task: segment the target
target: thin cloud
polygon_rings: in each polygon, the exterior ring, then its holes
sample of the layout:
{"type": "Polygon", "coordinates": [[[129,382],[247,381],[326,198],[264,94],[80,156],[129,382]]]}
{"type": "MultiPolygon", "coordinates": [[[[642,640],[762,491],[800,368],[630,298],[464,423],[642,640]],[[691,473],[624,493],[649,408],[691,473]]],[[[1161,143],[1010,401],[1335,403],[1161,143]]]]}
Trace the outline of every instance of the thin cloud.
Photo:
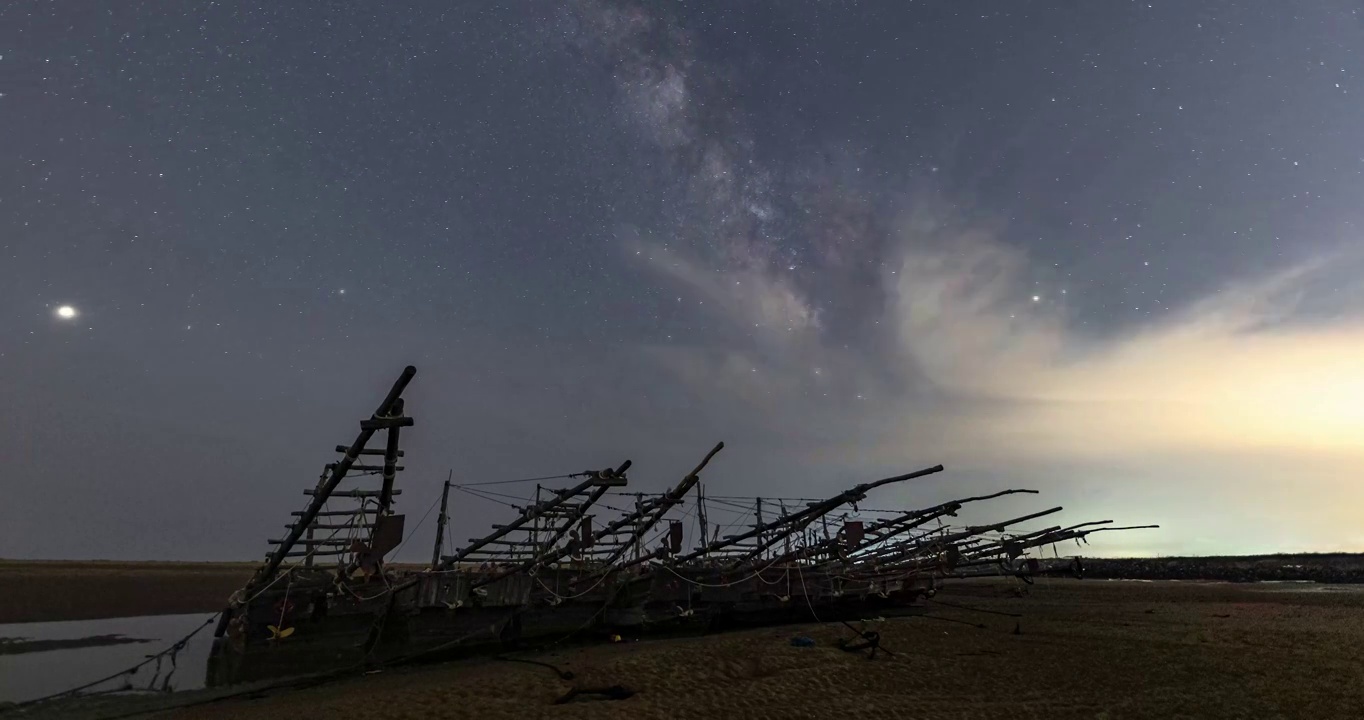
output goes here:
{"type": "Polygon", "coordinates": [[[1364,319],[1358,311],[1364,288],[1360,251],[1301,258],[1268,275],[1242,278],[1150,321],[1095,335],[1079,325],[1066,297],[1033,297],[1048,269],[1002,240],[1001,225],[960,218],[961,198],[935,197],[926,182],[907,213],[892,214],[902,188],[855,186],[830,162],[809,160],[779,167],[759,163],[753,136],[716,81],[724,71],[697,61],[688,35],[667,17],[585,1],[577,4],[576,42],[585,52],[613,66],[622,113],[654,149],[669,181],[662,221],[645,232],[622,231],[624,254],[711,323],[700,333],[639,349],[640,358],[704,401],[704,415],[717,431],[755,444],[754,452],[780,451],[784,485],[826,483],[836,466],[903,469],[942,461],[955,471],[946,492],[1005,483],[1059,491],[1073,511],[1164,523],[1163,540],[1115,542],[1111,547],[1147,552],[1185,548],[1208,552],[1325,548],[1364,541],[1339,507],[1364,500],[1347,476],[1364,454],[1358,440],[1364,436],[1364,319]],[[1339,501],[1324,509],[1292,489],[1304,482],[1339,501]],[[1211,511],[1222,513],[1216,525],[1199,520],[1211,511]]]}
{"type": "MultiPolygon", "coordinates": [[[[1322,314],[1321,292],[1340,292],[1338,268],[1358,260],[1353,253],[1311,259],[1265,277],[1243,279],[1152,322],[1101,339],[1079,332],[1066,306],[1032,302],[1029,279],[1037,273],[1023,253],[996,240],[989,229],[960,229],[945,237],[929,237],[922,226],[907,226],[895,244],[881,290],[889,300],[877,326],[887,335],[859,348],[828,342],[822,328],[811,326],[803,342],[774,357],[761,351],[760,338],[648,350],[645,354],[698,393],[707,388],[733,426],[768,428],[774,443],[795,437],[789,451],[818,467],[855,457],[862,466],[898,467],[943,461],[974,483],[980,478],[1039,486],[1086,498],[1072,509],[1112,515],[1114,509],[1092,497],[1096,486],[1125,520],[1164,522],[1166,540],[1115,540],[1105,552],[1229,552],[1271,548],[1317,550],[1364,546],[1341,507],[1364,501],[1351,476],[1364,454],[1358,439],[1364,436],[1364,318],[1346,305],[1322,314]],[[1227,516],[1218,526],[1203,523],[1210,511],[1227,516]]],[[[687,263],[675,255],[649,266],[698,294],[719,293],[734,277],[803,308],[817,303],[773,276],[736,275],[679,271],[687,263]]],[[[718,315],[736,326],[751,322],[763,304],[733,297],[718,315]]]]}
{"type": "Polygon", "coordinates": [[[1241,280],[1204,299],[1118,337],[1095,341],[1073,331],[1063,309],[1030,308],[1018,252],[980,236],[946,255],[907,250],[898,278],[897,304],[893,309],[907,361],[945,388],[988,399],[963,430],[1006,445],[998,451],[1022,456],[1044,453],[1122,457],[1138,453],[1199,451],[1225,453],[1248,451],[1361,454],[1357,441],[1364,429],[1364,375],[1358,371],[1358,358],[1364,357],[1364,318],[1347,313],[1304,321],[1295,320],[1295,309],[1320,289],[1321,272],[1338,264],[1318,257],[1267,277],[1241,280]]]}

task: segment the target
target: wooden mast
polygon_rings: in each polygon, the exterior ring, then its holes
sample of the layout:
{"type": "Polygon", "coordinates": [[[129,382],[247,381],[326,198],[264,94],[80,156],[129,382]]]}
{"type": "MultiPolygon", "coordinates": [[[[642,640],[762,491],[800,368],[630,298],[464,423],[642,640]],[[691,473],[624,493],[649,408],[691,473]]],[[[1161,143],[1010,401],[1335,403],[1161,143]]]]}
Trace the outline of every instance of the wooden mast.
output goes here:
{"type": "Polygon", "coordinates": [[[447,506],[450,487],[454,469],[450,469],[447,479],[444,483],[441,499],[440,512],[437,523],[436,533],[432,556],[431,567],[433,571],[438,569],[444,536],[445,527],[448,521],[447,506]]]}

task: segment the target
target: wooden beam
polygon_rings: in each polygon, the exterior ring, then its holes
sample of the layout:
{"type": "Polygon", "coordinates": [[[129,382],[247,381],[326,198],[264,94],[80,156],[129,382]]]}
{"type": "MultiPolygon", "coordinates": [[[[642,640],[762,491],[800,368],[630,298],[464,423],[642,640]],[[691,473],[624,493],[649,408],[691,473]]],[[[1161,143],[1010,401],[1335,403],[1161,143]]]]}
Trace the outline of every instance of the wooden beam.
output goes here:
{"type": "Polygon", "coordinates": [[[409,417],[379,417],[377,416],[370,419],[361,421],[360,425],[363,431],[375,431],[392,428],[409,427],[414,425],[414,420],[409,417]]]}
{"type": "MultiPolygon", "coordinates": [[[[314,524],[309,527],[315,530],[333,530],[356,529],[373,529],[375,526],[371,523],[366,524],[314,524]]],[[[284,526],[291,529],[299,526],[298,524],[289,524],[284,526]]]]}
{"type": "MultiPolygon", "coordinates": [[[[381,494],[382,490],[346,490],[344,491],[331,491],[330,497],[376,497],[381,494]]],[[[315,495],[315,489],[304,489],[304,495],[315,495]]],[[[401,494],[403,490],[395,489],[392,494],[401,494]]]]}
{"type": "MultiPolygon", "coordinates": [[[[287,558],[311,556],[309,557],[326,556],[337,556],[349,553],[349,550],[320,550],[309,552],[293,552],[287,553],[281,556],[287,558]]],[[[267,553],[268,556],[274,557],[272,553],[267,553]]]]}
{"type": "MultiPolygon", "coordinates": [[[[385,450],[381,449],[364,449],[359,452],[358,455],[366,455],[381,456],[385,454],[385,450]]],[[[336,445],[336,452],[346,452],[350,449],[342,445],[336,445]]],[[[405,451],[399,450],[397,455],[401,457],[405,455],[405,451]]]]}

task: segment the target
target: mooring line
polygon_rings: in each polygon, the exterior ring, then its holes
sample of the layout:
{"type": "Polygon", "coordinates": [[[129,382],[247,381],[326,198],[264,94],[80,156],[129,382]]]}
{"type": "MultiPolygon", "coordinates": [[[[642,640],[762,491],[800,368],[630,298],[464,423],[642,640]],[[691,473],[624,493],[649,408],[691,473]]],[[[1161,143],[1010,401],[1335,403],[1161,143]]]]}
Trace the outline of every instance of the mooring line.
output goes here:
{"type": "Polygon", "coordinates": [[[573,473],[539,477],[510,480],[478,482],[476,483],[464,483],[457,485],[452,484],[453,487],[464,487],[485,486],[511,484],[542,481],[560,479],[566,479],[580,476],[583,473],[573,473]]]}
{"type": "MultiPolygon", "coordinates": [[[[62,698],[78,696],[84,690],[135,672],[148,664],[162,659],[169,654],[177,653],[185,647],[186,643],[206,627],[214,623],[223,613],[219,610],[188,634],[156,654],[147,656],[143,661],[114,674],[70,689],[14,704],[11,708],[18,709],[62,698]]],[[[289,576],[301,565],[296,563],[278,575],[242,603],[249,603],[281,580],[289,576]]],[[[305,561],[321,546],[315,546],[299,559],[305,561]]],[[[326,539],[334,538],[344,527],[332,531],[326,539]]],[[[353,517],[347,524],[347,527],[356,521],[353,517]]]]}
{"type": "Polygon", "coordinates": [[[173,652],[178,653],[189,640],[205,628],[214,623],[221,612],[215,614],[187,635],[155,655],[148,656],[143,661],[121,671],[77,687],[42,697],[13,704],[14,709],[26,707],[60,698],[78,695],[81,691],[127,675],[131,675],[143,667],[173,652]]]}

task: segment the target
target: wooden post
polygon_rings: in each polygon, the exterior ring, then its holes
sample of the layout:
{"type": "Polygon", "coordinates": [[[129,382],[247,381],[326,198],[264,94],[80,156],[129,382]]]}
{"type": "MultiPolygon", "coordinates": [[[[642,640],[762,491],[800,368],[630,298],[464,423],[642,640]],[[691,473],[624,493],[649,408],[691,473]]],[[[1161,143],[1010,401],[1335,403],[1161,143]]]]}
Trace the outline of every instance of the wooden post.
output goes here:
{"type": "MultiPolygon", "coordinates": [[[[387,428],[387,442],[384,456],[382,489],[379,498],[379,510],[378,515],[385,515],[389,514],[393,496],[393,490],[396,474],[396,466],[398,455],[400,426],[394,425],[387,428]]],[[[389,415],[402,417],[405,403],[400,396],[395,401],[389,415]]]]}
{"type": "MultiPolygon", "coordinates": [[[[784,546],[784,552],[789,555],[790,551],[790,534],[789,532],[783,536],[784,546]]],[[[784,501],[779,499],[779,509],[782,517],[786,517],[788,513],[784,505],[784,501]]],[[[759,547],[762,548],[763,543],[759,542],[759,547]]]]}
{"type": "Polygon", "coordinates": [[[763,514],[763,499],[757,496],[755,506],[755,523],[754,528],[759,530],[759,534],[757,538],[760,544],[764,538],[761,529],[764,525],[763,514]]]}
{"type": "Polygon", "coordinates": [[[709,543],[706,513],[705,509],[704,490],[704,485],[698,481],[697,486],[697,517],[699,525],[700,535],[700,539],[699,543],[700,547],[704,547],[709,543]]]}
{"type": "MultiPolygon", "coordinates": [[[[315,538],[315,522],[307,524],[306,539],[310,551],[317,548],[311,543],[315,538]]],[[[325,482],[330,468],[325,467],[319,478],[315,489],[320,489],[325,482]]],[[[314,564],[313,553],[309,552],[304,558],[304,563],[305,567],[312,567],[314,564]]]]}
{"type": "Polygon", "coordinates": [[[439,565],[444,535],[445,526],[448,521],[447,506],[449,492],[454,469],[450,469],[447,480],[444,484],[441,499],[440,513],[438,517],[435,540],[431,564],[431,570],[436,570],[439,565]]]}
{"type": "MultiPolygon", "coordinates": [[[[543,518],[538,515],[532,521],[532,528],[530,534],[530,539],[531,545],[535,552],[538,552],[540,548],[540,532],[544,523],[543,518]]],[[[537,483],[536,487],[535,506],[538,507],[542,501],[542,485],[537,483]]],[[[509,556],[514,560],[518,559],[518,549],[513,549],[509,556]]]]}
{"type": "Polygon", "coordinates": [[[641,553],[642,532],[641,525],[644,513],[643,508],[643,494],[638,491],[635,495],[635,509],[636,519],[634,525],[633,552],[632,560],[638,560],[641,553]]]}

